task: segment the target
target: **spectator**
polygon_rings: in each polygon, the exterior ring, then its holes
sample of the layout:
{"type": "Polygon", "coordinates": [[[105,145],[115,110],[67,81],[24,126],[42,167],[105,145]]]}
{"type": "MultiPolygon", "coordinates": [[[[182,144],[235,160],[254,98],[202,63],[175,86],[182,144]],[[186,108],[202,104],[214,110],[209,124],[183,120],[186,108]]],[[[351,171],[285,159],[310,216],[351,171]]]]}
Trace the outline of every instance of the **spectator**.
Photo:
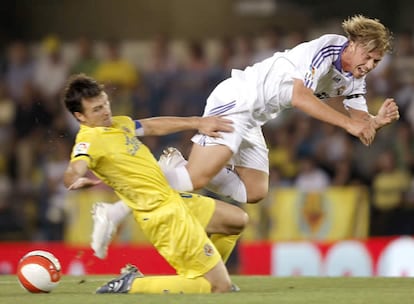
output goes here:
{"type": "Polygon", "coordinates": [[[77,74],[84,73],[88,75],[93,75],[95,72],[99,64],[99,60],[95,54],[94,49],[94,44],[89,38],[85,36],[80,36],[75,43],[77,50],[77,58],[75,62],[70,69],[70,74],[77,74]]]}
{"type": "Polygon", "coordinates": [[[230,61],[230,67],[238,69],[244,69],[249,65],[253,64],[254,46],[254,38],[250,35],[246,34],[242,34],[235,37],[234,42],[234,53],[230,61]]]}
{"type": "Polygon", "coordinates": [[[394,134],[392,146],[396,157],[396,165],[399,169],[404,170],[414,170],[414,137],[411,131],[409,123],[404,121],[400,121],[396,127],[394,134]]]}
{"type": "Polygon", "coordinates": [[[15,103],[23,97],[23,92],[22,88],[28,83],[33,81],[34,75],[34,62],[31,56],[27,45],[25,41],[20,40],[16,40],[11,43],[8,47],[7,54],[6,67],[5,78],[6,90],[10,96],[15,103]]]}
{"type": "Polygon", "coordinates": [[[325,124],[320,124],[321,128],[321,133],[319,136],[320,139],[316,142],[315,155],[318,162],[328,173],[332,174],[331,170],[332,170],[339,161],[351,158],[352,152],[352,142],[350,136],[341,129],[331,125],[325,124]]]}
{"type": "Polygon", "coordinates": [[[272,56],[276,51],[281,51],[283,47],[282,44],[283,38],[283,34],[281,29],[277,27],[268,27],[263,30],[259,36],[259,40],[258,47],[253,57],[253,62],[259,62],[263,60],[272,56]]]}
{"type": "MultiPolygon", "coordinates": [[[[404,113],[407,108],[411,103],[414,92],[414,45],[413,34],[411,30],[403,30],[396,34],[396,44],[394,53],[394,57],[392,60],[391,71],[391,75],[389,79],[393,84],[395,93],[396,100],[401,108],[401,112],[404,113]]],[[[402,117],[409,118],[404,116],[402,117]]]]}
{"type": "Polygon", "coordinates": [[[180,108],[179,115],[188,116],[201,114],[210,89],[209,84],[209,77],[210,67],[205,52],[203,43],[199,41],[193,41],[187,44],[187,60],[185,61],[180,73],[174,82],[174,89],[173,93],[175,97],[175,105],[178,106],[177,102],[180,103],[180,108]]]}
{"type": "Polygon", "coordinates": [[[171,51],[170,42],[166,35],[160,33],[155,35],[150,42],[150,51],[148,54],[148,59],[143,67],[143,82],[134,93],[133,97],[136,115],[135,116],[140,117],[159,116],[161,113],[161,109],[164,103],[167,103],[168,97],[171,92],[171,86],[174,78],[177,77],[178,63],[176,59],[171,51]]]}
{"type": "Polygon", "coordinates": [[[306,157],[299,160],[300,165],[298,173],[295,180],[294,185],[299,191],[306,192],[323,192],[330,184],[330,180],[328,174],[321,168],[317,166],[315,160],[310,157],[306,157]]]}
{"type": "Polygon", "coordinates": [[[19,188],[25,191],[29,191],[33,190],[33,180],[32,180],[37,163],[38,149],[47,128],[52,120],[52,115],[45,107],[45,103],[40,99],[34,87],[29,82],[22,88],[24,95],[17,107],[13,123],[14,133],[15,151],[14,155],[15,159],[14,164],[16,165],[15,174],[19,188]]]}
{"type": "Polygon", "coordinates": [[[138,72],[135,66],[131,62],[126,59],[122,57],[121,48],[121,42],[115,39],[106,41],[106,54],[105,58],[98,66],[94,74],[97,80],[109,86],[114,86],[121,89],[132,89],[138,84],[139,78],[138,72]]]}
{"type": "Polygon", "coordinates": [[[59,96],[69,72],[69,66],[63,57],[60,40],[57,36],[50,35],[43,40],[41,46],[41,54],[36,64],[34,77],[33,81],[35,88],[43,99],[49,110],[55,113],[59,112],[62,107],[59,101],[59,96]]]}
{"type": "Polygon", "coordinates": [[[298,171],[295,155],[294,146],[292,138],[290,131],[287,126],[283,126],[276,131],[268,134],[267,138],[269,143],[269,167],[275,167],[279,170],[282,180],[293,180],[296,175],[298,171]]]}
{"type": "Polygon", "coordinates": [[[411,179],[409,172],[398,168],[397,169],[395,155],[389,150],[383,152],[378,159],[377,166],[377,171],[373,177],[372,188],[373,207],[371,215],[372,227],[371,235],[396,235],[401,233],[401,227],[402,223],[401,216],[401,209],[405,193],[409,190],[411,179]]]}
{"type": "Polygon", "coordinates": [[[53,240],[58,241],[63,239],[65,220],[65,196],[67,191],[64,186],[62,178],[68,164],[68,160],[71,150],[71,143],[67,140],[51,132],[48,137],[50,144],[42,147],[42,173],[44,177],[44,183],[42,186],[42,194],[40,200],[38,216],[41,224],[37,238],[43,240],[53,240]]]}
{"type": "Polygon", "coordinates": [[[133,109],[132,101],[132,92],[134,88],[136,88],[139,83],[140,79],[137,68],[128,60],[122,57],[121,42],[115,39],[111,39],[106,42],[106,56],[104,60],[100,62],[93,76],[107,87],[107,92],[110,96],[110,98],[113,102],[112,106],[114,114],[121,113],[132,113],[133,109]]]}

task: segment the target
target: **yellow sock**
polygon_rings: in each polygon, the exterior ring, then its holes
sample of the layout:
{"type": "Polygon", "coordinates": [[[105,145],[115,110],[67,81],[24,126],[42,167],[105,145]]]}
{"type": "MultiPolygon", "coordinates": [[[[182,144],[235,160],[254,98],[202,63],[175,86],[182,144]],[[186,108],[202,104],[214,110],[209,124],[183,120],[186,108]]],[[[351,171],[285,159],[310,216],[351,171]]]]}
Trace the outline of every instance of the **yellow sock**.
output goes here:
{"type": "Polygon", "coordinates": [[[211,293],[211,285],[204,277],[200,277],[192,279],[188,279],[180,276],[147,276],[149,277],[136,278],[133,282],[129,293],[142,293],[151,294],[174,293],[187,293],[185,294],[194,293],[211,293]]]}
{"type": "Polygon", "coordinates": [[[230,255],[233,250],[240,235],[230,235],[218,234],[214,234],[209,237],[217,249],[221,256],[225,264],[230,255]]]}

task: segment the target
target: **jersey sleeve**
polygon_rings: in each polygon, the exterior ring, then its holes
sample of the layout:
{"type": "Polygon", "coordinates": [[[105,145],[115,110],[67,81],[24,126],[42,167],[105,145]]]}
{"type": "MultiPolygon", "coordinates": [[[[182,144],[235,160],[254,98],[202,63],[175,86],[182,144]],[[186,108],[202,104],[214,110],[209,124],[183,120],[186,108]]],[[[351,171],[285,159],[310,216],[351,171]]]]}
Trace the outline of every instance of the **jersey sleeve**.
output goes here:
{"type": "Polygon", "coordinates": [[[94,168],[99,159],[104,151],[104,147],[99,139],[101,137],[96,136],[95,132],[92,131],[88,132],[84,132],[80,133],[77,137],[76,142],[73,148],[71,157],[71,161],[79,160],[81,159],[87,162],[89,168],[94,168]]]}
{"type": "Polygon", "coordinates": [[[365,97],[363,95],[355,94],[356,95],[352,95],[346,96],[343,102],[344,105],[346,109],[350,108],[366,112],[368,112],[368,108],[367,106],[365,97]]]}
{"type": "Polygon", "coordinates": [[[354,88],[351,93],[347,95],[343,101],[344,106],[346,109],[350,108],[366,112],[368,112],[368,109],[366,100],[365,96],[366,92],[366,88],[365,77],[364,78],[357,80],[356,81],[355,79],[354,88]]]}

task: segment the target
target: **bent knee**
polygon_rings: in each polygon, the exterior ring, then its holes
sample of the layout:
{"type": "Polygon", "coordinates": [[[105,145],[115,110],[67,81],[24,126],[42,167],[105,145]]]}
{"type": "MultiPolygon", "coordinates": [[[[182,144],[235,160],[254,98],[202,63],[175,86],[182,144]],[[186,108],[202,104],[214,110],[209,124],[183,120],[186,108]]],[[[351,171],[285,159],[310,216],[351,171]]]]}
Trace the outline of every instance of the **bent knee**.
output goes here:
{"type": "Polygon", "coordinates": [[[255,186],[257,187],[253,187],[247,190],[247,203],[254,204],[259,202],[265,198],[267,196],[268,192],[268,185],[267,183],[265,184],[260,184],[255,186]]]}
{"type": "Polygon", "coordinates": [[[249,222],[249,217],[247,213],[245,212],[243,212],[242,221],[242,230],[244,230],[244,229],[247,225],[249,222]]]}
{"type": "Polygon", "coordinates": [[[223,229],[223,233],[229,235],[238,235],[242,233],[243,231],[247,226],[249,219],[248,214],[242,210],[240,208],[240,214],[236,215],[238,216],[232,215],[231,218],[231,223],[227,224],[223,229]]]}
{"type": "Polygon", "coordinates": [[[239,234],[246,228],[249,221],[249,217],[248,215],[245,211],[241,210],[241,212],[235,224],[234,229],[235,230],[233,234],[239,234]]]}

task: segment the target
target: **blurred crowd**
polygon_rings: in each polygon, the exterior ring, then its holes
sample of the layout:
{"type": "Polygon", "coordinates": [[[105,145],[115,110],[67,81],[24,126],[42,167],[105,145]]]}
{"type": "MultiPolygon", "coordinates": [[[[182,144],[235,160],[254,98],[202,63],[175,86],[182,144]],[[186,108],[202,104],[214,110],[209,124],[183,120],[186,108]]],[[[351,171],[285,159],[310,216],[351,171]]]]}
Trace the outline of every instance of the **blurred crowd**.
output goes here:
{"type": "MultiPolygon", "coordinates": [[[[142,41],[139,53],[127,47],[127,42],[114,39],[98,42],[81,36],[75,41],[62,41],[56,36],[51,35],[36,43],[19,40],[12,41],[5,47],[0,63],[0,240],[62,240],[66,217],[64,202],[67,192],[62,183],[62,175],[67,165],[78,124],[65,110],[59,97],[69,74],[84,73],[94,77],[105,85],[111,101],[114,115],[127,115],[136,118],[164,115],[186,116],[201,115],[207,96],[218,83],[229,76],[232,68],[242,69],[281,50],[292,47],[301,42],[314,38],[301,31],[286,32],[276,28],[269,28],[257,34],[245,34],[209,41],[172,41],[162,34],[158,34],[148,41],[142,41]]],[[[366,147],[342,130],[314,120],[295,110],[285,112],[277,119],[265,125],[264,130],[269,149],[271,187],[295,187],[304,191],[324,189],[331,186],[361,185],[369,188],[371,209],[371,235],[414,234],[414,228],[414,92],[414,34],[410,30],[395,32],[395,48],[368,77],[368,107],[374,114],[386,97],[394,97],[400,108],[401,120],[379,131],[373,146],[366,147]]],[[[193,132],[185,132],[163,137],[149,137],[143,139],[157,157],[166,146],[175,146],[188,156],[193,132]]]]}

